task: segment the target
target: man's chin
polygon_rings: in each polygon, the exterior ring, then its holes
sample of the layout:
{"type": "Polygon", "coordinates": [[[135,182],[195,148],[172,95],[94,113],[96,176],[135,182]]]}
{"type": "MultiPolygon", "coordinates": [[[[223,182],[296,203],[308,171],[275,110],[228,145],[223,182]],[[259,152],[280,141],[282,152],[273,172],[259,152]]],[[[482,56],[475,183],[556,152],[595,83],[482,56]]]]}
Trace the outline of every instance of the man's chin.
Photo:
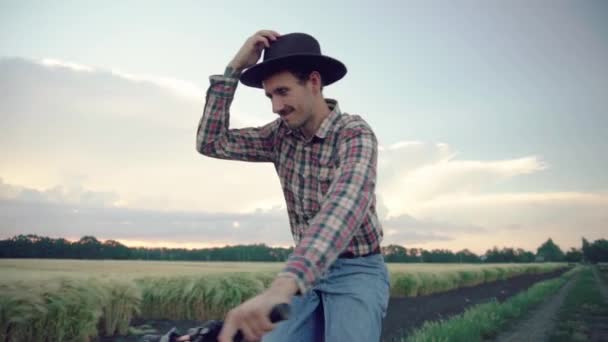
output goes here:
{"type": "Polygon", "coordinates": [[[292,121],[291,121],[284,119],[283,118],[283,122],[291,129],[296,129],[300,127],[300,125],[292,121]]]}

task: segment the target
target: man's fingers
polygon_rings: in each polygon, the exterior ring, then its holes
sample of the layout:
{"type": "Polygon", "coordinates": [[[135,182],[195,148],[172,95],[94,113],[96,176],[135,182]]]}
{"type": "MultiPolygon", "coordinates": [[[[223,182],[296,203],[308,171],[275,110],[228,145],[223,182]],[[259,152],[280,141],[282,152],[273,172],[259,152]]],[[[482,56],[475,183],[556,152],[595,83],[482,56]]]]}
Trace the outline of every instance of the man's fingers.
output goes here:
{"type": "Polygon", "coordinates": [[[260,33],[253,36],[256,37],[256,40],[259,41],[259,39],[263,39],[266,42],[264,43],[266,47],[269,47],[271,42],[274,42],[280,35],[275,33],[272,31],[265,31],[262,33],[260,33]]]}
{"type": "Polygon", "coordinates": [[[218,342],[233,342],[233,338],[237,331],[237,330],[232,321],[232,319],[229,314],[226,318],[219,336],[218,337],[218,342]]]}
{"type": "Polygon", "coordinates": [[[254,46],[259,49],[268,48],[270,47],[271,42],[273,42],[280,36],[277,32],[270,30],[261,30],[252,36],[250,40],[252,41],[254,46]]]}
{"type": "Polygon", "coordinates": [[[277,33],[267,33],[269,34],[264,34],[264,36],[273,41],[275,41],[280,35],[277,33]]]}
{"type": "Polygon", "coordinates": [[[267,318],[265,317],[258,321],[258,326],[257,324],[258,329],[265,333],[274,329],[275,328],[275,324],[274,324],[267,318]]]}
{"type": "Polygon", "coordinates": [[[256,33],[258,35],[262,35],[273,39],[274,40],[280,36],[280,34],[275,31],[271,30],[261,30],[256,33]]]}
{"type": "Polygon", "coordinates": [[[264,45],[262,46],[268,47],[270,46],[270,42],[269,42],[268,38],[261,36],[256,36],[255,39],[255,43],[253,43],[257,46],[264,45]]]}
{"type": "Polygon", "coordinates": [[[254,335],[260,338],[266,333],[273,329],[271,324],[266,324],[268,323],[263,320],[256,320],[255,322],[251,322],[249,325],[251,328],[253,335],[254,335]]]}
{"type": "Polygon", "coordinates": [[[237,327],[236,321],[240,319],[233,314],[227,314],[225,322],[218,338],[218,342],[233,342],[233,339],[239,329],[247,341],[259,341],[267,331],[272,329],[273,323],[267,324],[268,322],[257,320],[243,321],[241,317],[240,322],[237,327]]]}
{"type": "Polygon", "coordinates": [[[240,329],[244,336],[246,341],[256,341],[260,339],[261,339],[261,333],[260,335],[256,334],[256,333],[251,327],[247,325],[243,325],[240,329]]]}

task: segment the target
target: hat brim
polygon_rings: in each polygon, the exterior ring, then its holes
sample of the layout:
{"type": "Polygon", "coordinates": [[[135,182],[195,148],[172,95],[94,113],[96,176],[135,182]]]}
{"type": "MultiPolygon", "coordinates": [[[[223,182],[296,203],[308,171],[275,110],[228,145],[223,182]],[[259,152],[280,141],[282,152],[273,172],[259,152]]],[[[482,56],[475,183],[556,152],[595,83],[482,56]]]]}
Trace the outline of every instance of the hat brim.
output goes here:
{"type": "Polygon", "coordinates": [[[258,88],[263,88],[263,80],[282,69],[293,67],[310,67],[320,73],[323,81],[323,85],[329,85],[341,79],[347,72],[345,65],[341,62],[333,58],[327,56],[315,54],[299,54],[295,55],[290,55],[264,61],[245,70],[240,77],[240,81],[247,86],[258,88]]]}

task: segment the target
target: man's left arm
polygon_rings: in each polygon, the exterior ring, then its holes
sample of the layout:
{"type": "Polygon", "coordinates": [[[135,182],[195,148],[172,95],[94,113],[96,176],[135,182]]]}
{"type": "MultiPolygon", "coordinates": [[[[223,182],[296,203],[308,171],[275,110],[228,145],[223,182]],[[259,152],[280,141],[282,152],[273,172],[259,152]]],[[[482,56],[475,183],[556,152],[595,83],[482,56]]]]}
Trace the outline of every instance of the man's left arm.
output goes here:
{"type": "Polygon", "coordinates": [[[307,292],[314,283],[330,266],[347,247],[356,231],[362,224],[374,199],[376,179],[377,157],[377,140],[371,128],[363,122],[359,121],[352,127],[347,127],[341,131],[339,149],[340,165],[335,175],[332,183],[318,213],[311,221],[302,239],[288,260],[286,266],[279,276],[289,277],[295,280],[301,293],[307,292]]]}

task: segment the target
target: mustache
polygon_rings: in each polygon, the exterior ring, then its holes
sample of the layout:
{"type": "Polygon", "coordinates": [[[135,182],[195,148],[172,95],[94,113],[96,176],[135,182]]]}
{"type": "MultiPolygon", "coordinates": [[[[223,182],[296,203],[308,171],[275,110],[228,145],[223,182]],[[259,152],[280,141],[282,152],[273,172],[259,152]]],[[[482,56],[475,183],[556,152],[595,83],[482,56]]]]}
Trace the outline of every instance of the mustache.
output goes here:
{"type": "Polygon", "coordinates": [[[286,107],[278,112],[279,115],[283,116],[288,114],[292,112],[293,111],[294,111],[293,107],[288,107],[290,106],[286,107]]]}

